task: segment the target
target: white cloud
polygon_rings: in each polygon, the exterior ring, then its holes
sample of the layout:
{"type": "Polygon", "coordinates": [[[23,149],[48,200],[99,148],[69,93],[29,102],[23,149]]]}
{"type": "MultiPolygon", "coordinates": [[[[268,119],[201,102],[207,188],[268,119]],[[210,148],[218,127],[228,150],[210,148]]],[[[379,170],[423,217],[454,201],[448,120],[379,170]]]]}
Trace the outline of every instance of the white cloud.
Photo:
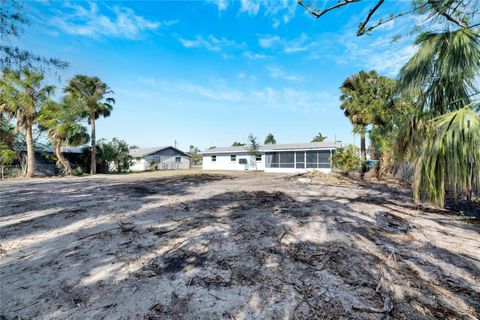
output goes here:
{"type": "Polygon", "coordinates": [[[309,50],[308,59],[317,60],[333,60],[335,63],[343,65],[355,65],[361,68],[369,70],[374,69],[383,74],[391,77],[395,77],[400,69],[415,52],[417,49],[411,36],[404,36],[396,41],[392,41],[394,36],[399,33],[404,32],[406,27],[402,28],[398,25],[389,30],[390,26],[382,30],[367,36],[358,37],[352,32],[344,32],[343,35],[335,37],[330,35],[333,41],[326,43],[315,45],[309,50]]]}
{"type": "Polygon", "coordinates": [[[388,76],[395,77],[400,69],[417,50],[416,46],[412,45],[410,41],[405,40],[394,43],[391,42],[391,37],[387,36],[382,36],[369,43],[361,41],[350,41],[342,43],[345,49],[344,54],[336,57],[336,61],[341,64],[360,63],[367,69],[374,69],[388,76]]]}
{"type": "Polygon", "coordinates": [[[294,81],[303,79],[302,78],[302,77],[292,74],[287,73],[283,68],[271,66],[267,68],[269,72],[269,75],[273,78],[278,78],[280,79],[294,81]]]}
{"type": "Polygon", "coordinates": [[[221,12],[227,9],[228,7],[228,0],[211,0],[207,2],[210,2],[216,5],[219,12],[221,12]]]}
{"type": "MultiPolygon", "coordinates": [[[[272,55],[282,53],[290,55],[301,54],[310,60],[321,60],[336,63],[340,65],[345,64],[354,65],[366,69],[374,69],[381,73],[392,77],[396,76],[400,68],[415,53],[416,48],[413,44],[412,36],[408,36],[407,30],[411,29],[413,21],[406,19],[401,26],[398,22],[386,24],[381,30],[359,38],[355,34],[356,27],[349,25],[335,33],[322,33],[311,35],[303,33],[293,38],[283,38],[278,35],[257,35],[259,46],[272,55]],[[392,39],[399,33],[403,33],[404,37],[394,43],[392,39]]],[[[277,77],[281,76],[277,72],[277,77]]]]}
{"type": "Polygon", "coordinates": [[[300,90],[289,87],[285,87],[276,89],[268,87],[264,89],[258,89],[251,91],[251,97],[257,104],[262,105],[297,111],[314,111],[316,112],[338,107],[338,95],[327,92],[310,91],[300,90]]]}
{"type": "Polygon", "coordinates": [[[324,48],[318,48],[312,52],[310,58],[324,58],[325,52],[325,48],[330,47],[327,51],[327,55],[338,64],[351,64],[366,69],[374,69],[383,74],[391,77],[395,77],[400,69],[416,51],[417,47],[413,44],[414,40],[414,36],[410,32],[412,29],[420,20],[424,22],[424,17],[421,18],[415,15],[410,15],[401,19],[397,19],[383,25],[370,34],[359,37],[355,36],[354,32],[357,20],[346,25],[340,32],[341,36],[334,37],[335,40],[331,43],[324,43],[324,48]],[[401,34],[402,36],[398,41],[393,41],[394,37],[401,34]],[[332,46],[336,47],[332,50],[332,46]]]}
{"type": "Polygon", "coordinates": [[[264,36],[260,37],[258,41],[260,46],[264,48],[272,48],[282,41],[280,37],[276,35],[272,36],[268,35],[269,36],[264,36]]]}
{"type": "Polygon", "coordinates": [[[164,20],[162,21],[162,25],[168,27],[178,23],[179,22],[178,19],[174,19],[176,20],[164,20]]]}
{"type": "Polygon", "coordinates": [[[225,88],[209,88],[205,86],[182,81],[176,85],[178,90],[184,94],[187,93],[195,95],[211,100],[223,102],[237,102],[242,100],[244,93],[238,90],[225,88]]]}
{"type": "Polygon", "coordinates": [[[262,60],[270,57],[271,56],[261,53],[256,53],[249,51],[245,51],[243,55],[252,60],[262,60]]]}
{"type": "Polygon", "coordinates": [[[285,53],[290,54],[307,51],[317,46],[319,42],[312,40],[309,36],[303,33],[298,37],[290,39],[284,39],[276,35],[263,35],[259,36],[258,41],[259,45],[264,48],[269,49],[275,49],[283,51],[285,53]]]}
{"type": "Polygon", "coordinates": [[[423,17],[413,16],[387,23],[371,34],[359,37],[355,34],[358,17],[352,18],[356,23],[349,23],[334,33],[316,33],[311,35],[304,33],[292,38],[286,38],[273,34],[257,34],[258,45],[263,48],[266,54],[277,55],[282,53],[290,55],[300,54],[310,60],[322,60],[326,63],[347,64],[366,69],[375,69],[381,73],[392,77],[396,76],[400,68],[415,53],[416,48],[413,44],[413,38],[409,33],[414,25],[418,24],[418,20],[425,21],[423,17]],[[392,42],[393,37],[399,34],[404,34],[400,40],[392,42]]]}
{"type": "Polygon", "coordinates": [[[101,13],[97,3],[89,2],[88,5],[67,3],[63,5],[64,10],[57,10],[57,15],[49,20],[49,25],[53,26],[67,33],[95,38],[104,36],[122,38],[133,39],[137,38],[144,31],[150,31],[155,30],[163,26],[168,27],[178,22],[176,20],[158,21],[152,21],[138,15],[130,8],[121,6],[106,7],[105,13],[101,13]]]}
{"type": "MultiPolygon", "coordinates": [[[[246,44],[242,43],[238,43],[232,40],[227,39],[223,37],[219,38],[215,37],[214,35],[210,35],[206,38],[198,34],[194,39],[190,39],[180,38],[178,40],[184,47],[189,48],[205,48],[210,51],[219,52],[229,48],[244,48],[246,44]]],[[[223,54],[224,57],[229,57],[231,55],[223,54]]]]}
{"type": "Polygon", "coordinates": [[[333,94],[328,92],[297,89],[292,87],[270,87],[272,86],[261,87],[254,85],[249,85],[250,81],[255,78],[241,71],[237,76],[241,80],[250,80],[245,81],[246,87],[233,86],[229,86],[226,81],[213,81],[201,84],[185,81],[179,81],[163,80],[148,78],[142,78],[138,81],[143,84],[136,90],[129,88],[128,90],[120,89],[123,94],[127,94],[133,98],[147,98],[151,99],[151,95],[154,94],[163,97],[171,97],[182,103],[192,103],[196,105],[227,107],[235,108],[248,106],[255,108],[267,108],[306,112],[316,112],[338,107],[338,94],[333,94]]]}
{"type": "Polygon", "coordinates": [[[229,8],[238,8],[238,12],[247,14],[251,16],[255,16],[261,13],[271,18],[273,22],[272,25],[275,29],[282,23],[287,24],[295,15],[295,11],[297,7],[297,2],[292,0],[239,0],[206,0],[210,3],[215,4],[219,13],[228,9],[229,8]],[[232,7],[229,3],[233,3],[232,7]]]}
{"type": "Polygon", "coordinates": [[[259,13],[260,6],[260,2],[256,0],[241,0],[241,3],[240,12],[245,12],[250,15],[257,15],[258,11],[259,13]]]}

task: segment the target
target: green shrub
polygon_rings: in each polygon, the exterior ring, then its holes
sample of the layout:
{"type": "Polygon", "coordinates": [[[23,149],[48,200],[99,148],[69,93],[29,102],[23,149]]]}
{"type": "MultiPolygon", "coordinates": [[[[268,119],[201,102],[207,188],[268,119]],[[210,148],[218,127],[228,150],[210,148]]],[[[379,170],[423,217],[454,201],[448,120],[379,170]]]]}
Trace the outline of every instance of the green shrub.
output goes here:
{"type": "Polygon", "coordinates": [[[158,170],[158,166],[157,162],[153,161],[151,161],[149,165],[149,170],[158,170]]]}
{"type": "Polygon", "coordinates": [[[83,171],[81,167],[79,166],[72,171],[72,175],[77,176],[81,176],[83,175],[83,171]]]}
{"type": "Polygon", "coordinates": [[[335,153],[332,157],[332,163],[334,168],[340,171],[347,176],[351,172],[358,171],[361,167],[361,161],[359,157],[359,151],[357,147],[353,145],[348,145],[345,147],[337,149],[335,153]]]}

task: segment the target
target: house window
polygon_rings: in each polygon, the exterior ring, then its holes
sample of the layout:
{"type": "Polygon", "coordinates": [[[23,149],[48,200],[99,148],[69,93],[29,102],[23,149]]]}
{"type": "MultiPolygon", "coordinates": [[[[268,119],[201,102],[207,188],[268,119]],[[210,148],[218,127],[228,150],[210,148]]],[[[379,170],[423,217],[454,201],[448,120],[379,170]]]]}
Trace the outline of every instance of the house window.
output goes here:
{"type": "Polygon", "coordinates": [[[265,156],[265,164],[267,168],[295,168],[295,152],[268,152],[265,156]]]}
{"type": "Polygon", "coordinates": [[[216,162],[216,155],[212,155],[211,157],[211,161],[214,162],[216,162]]]}
{"type": "Polygon", "coordinates": [[[239,159],[239,164],[247,164],[247,159],[241,158],[243,159],[239,159]]]}
{"type": "Polygon", "coordinates": [[[257,155],[256,157],[256,161],[262,161],[262,155],[257,155]]]}
{"type": "Polygon", "coordinates": [[[295,151],[296,164],[296,168],[305,168],[305,152],[303,151],[297,151],[296,153],[295,151]]]}
{"type": "Polygon", "coordinates": [[[279,167],[282,168],[293,168],[295,167],[294,158],[294,152],[281,152],[280,155],[280,160],[279,167]]]}
{"type": "Polygon", "coordinates": [[[236,155],[231,155],[230,158],[231,156],[231,161],[234,162],[236,161],[236,155]]]}
{"type": "Polygon", "coordinates": [[[330,151],[328,150],[322,150],[320,151],[307,151],[306,154],[307,161],[306,166],[308,168],[330,168],[330,151]]]}
{"type": "Polygon", "coordinates": [[[176,163],[180,163],[181,161],[181,157],[177,156],[176,158],[175,156],[175,161],[176,163]]]}

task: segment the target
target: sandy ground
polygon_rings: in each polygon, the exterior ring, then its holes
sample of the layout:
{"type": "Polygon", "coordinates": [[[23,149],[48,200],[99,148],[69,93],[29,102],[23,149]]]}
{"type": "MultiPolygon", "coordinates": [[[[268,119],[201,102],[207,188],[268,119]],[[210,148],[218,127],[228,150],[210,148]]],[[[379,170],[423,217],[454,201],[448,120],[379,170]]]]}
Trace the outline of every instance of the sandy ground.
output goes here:
{"type": "Polygon", "coordinates": [[[416,207],[407,192],[373,183],[365,184],[334,179],[302,179],[262,173],[207,173],[158,172],[143,174],[26,180],[1,182],[0,251],[1,302],[0,319],[322,319],[477,319],[480,314],[480,226],[477,221],[446,212],[416,207]]]}

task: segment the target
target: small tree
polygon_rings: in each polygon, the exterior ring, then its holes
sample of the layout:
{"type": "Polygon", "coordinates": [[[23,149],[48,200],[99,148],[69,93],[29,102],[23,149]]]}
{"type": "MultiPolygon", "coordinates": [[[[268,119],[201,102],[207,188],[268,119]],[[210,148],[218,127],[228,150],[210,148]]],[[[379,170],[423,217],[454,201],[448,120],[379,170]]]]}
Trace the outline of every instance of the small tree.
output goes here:
{"type": "Polygon", "coordinates": [[[247,144],[235,141],[232,145],[232,147],[243,146],[244,146],[247,144]]]}
{"type": "Polygon", "coordinates": [[[71,146],[78,146],[89,142],[89,136],[86,127],[80,122],[81,118],[81,110],[80,106],[70,99],[65,98],[59,103],[51,101],[47,103],[38,117],[38,121],[41,128],[47,130],[48,136],[53,144],[54,146],[54,152],[57,158],[57,167],[61,168],[64,174],[72,175],[73,171],[68,160],[63,157],[62,148],[65,144],[71,146]]]}
{"type": "Polygon", "coordinates": [[[347,145],[346,147],[337,149],[336,153],[332,157],[332,163],[334,168],[340,170],[343,174],[348,175],[350,172],[359,170],[361,166],[361,162],[359,156],[358,157],[359,152],[357,147],[353,145],[347,145]]]}
{"type": "Polygon", "coordinates": [[[200,150],[199,148],[192,145],[190,145],[188,154],[189,154],[191,158],[193,163],[196,164],[200,163],[201,159],[202,161],[202,156],[199,154],[200,150]]]}
{"type": "Polygon", "coordinates": [[[276,139],[275,139],[273,134],[269,133],[266,137],[264,143],[265,144],[276,144],[276,139]]]}
{"type": "Polygon", "coordinates": [[[250,155],[251,155],[253,163],[255,164],[255,168],[257,171],[256,158],[259,157],[261,155],[259,151],[259,145],[257,141],[257,137],[253,136],[253,134],[250,134],[248,138],[249,143],[248,146],[249,146],[248,150],[250,155]]]}
{"type": "Polygon", "coordinates": [[[124,141],[116,138],[114,138],[109,142],[107,142],[100,140],[98,144],[98,149],[100,164],[102,165],[102,169],[106,172],[111,172],[112,169],[111,166],[119,173],[123,172],[128,170],[132,162],[132,158],[129,153],[129,148],[128,144],[124,141]]]}
{"type": "Polygon", "coordinates": [[[14,149],[18,142],[18,134],[14,127],[7,120],[0,117],[0,165],[8,165],[12,163],[19,158],[19,154],[14,149]]]}
{"type": "Polygon", "coordinates": [[[313,138],[311,142],[322,142],[327,139],[327,137],[322,135],[321,133],[317,133],[319,134],[317,135],[313,138]]]}

